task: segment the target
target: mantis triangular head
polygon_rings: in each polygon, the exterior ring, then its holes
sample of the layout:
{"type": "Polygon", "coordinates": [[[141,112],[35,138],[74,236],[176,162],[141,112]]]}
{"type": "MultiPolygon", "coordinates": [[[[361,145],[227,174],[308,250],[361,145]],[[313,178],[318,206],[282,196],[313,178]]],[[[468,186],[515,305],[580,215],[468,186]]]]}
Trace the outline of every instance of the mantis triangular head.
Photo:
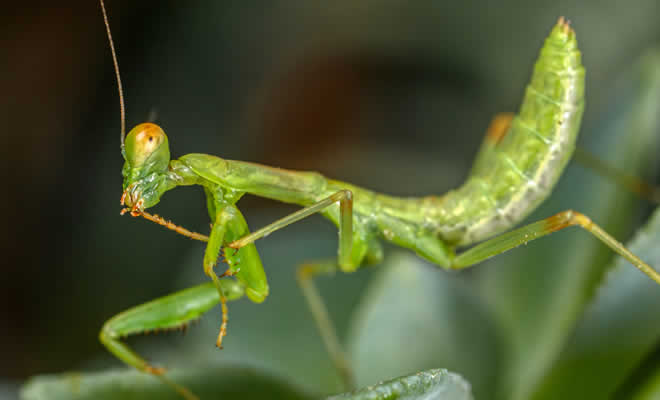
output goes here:
{"type": "Polygon", "coordinates": [[[168,139],[164,132],[158,125],[151,123],[142,123],[133,128],[126,137],[124,154],[125,162],[122,172],[124,178],[123,187],[122,204],[132,207],[133,211],[141,211],[158,203],[161,195],[165,191],[160,182],[166,177],[170,160],[170,155],[168,139]]]}

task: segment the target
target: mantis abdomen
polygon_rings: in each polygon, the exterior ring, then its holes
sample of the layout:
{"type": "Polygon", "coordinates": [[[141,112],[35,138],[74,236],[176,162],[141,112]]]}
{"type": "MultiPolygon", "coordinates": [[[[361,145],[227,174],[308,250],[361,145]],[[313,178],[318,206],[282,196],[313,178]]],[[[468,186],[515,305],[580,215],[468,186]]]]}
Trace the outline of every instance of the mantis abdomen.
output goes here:
{"type": "Polygon", "coordinates": [[[459,245],[468,245],[507,230],[518,223],[530,213],[549,195],[573,153],[584,106],[584,81],[585,71],[581,63],[574,32],[565,24],[559,22],[546,40],[535,66],[531,81],[527,88],[519,114],[514,117],[508,130],[492,133],[486,136],[471,174],[464,185],[442,197],[437,211],[429,210],[429,224],[435,224],[439,236],[451,243],[459,245]]]}

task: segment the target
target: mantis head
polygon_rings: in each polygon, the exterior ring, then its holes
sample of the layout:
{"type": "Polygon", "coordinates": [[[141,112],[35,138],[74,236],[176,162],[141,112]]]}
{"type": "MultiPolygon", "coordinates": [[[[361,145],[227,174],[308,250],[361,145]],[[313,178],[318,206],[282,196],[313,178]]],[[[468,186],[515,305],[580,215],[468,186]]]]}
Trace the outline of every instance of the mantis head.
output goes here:
{"type": "Polygon", "coordinates": [[[151,123],[142,123],[133,128],[126,137],[123,154],[125,159],[125,163],[122,172],[124,178],[123,183],[123,191],[121,202],[131,208],[132,215],[137,215],[146,208],[152,207],[159,202],[160,197],[164,190],[159,190],[162,182],[167,175],[170,156],[168,139],[164,132],[158,125],[151,123]]]}
{"type": "Polygon", "coordinates": [[[164,132],[158,125],[151,123],[142,123],[133,128],[128,135],[125,135],[125,106],[118,61],[103,0],[100,1],[102,11],[116,75],[120,107],[121,133],[121,151],[125,161],[122,172],[123,178],[123,192],[120,203],[129,207],[122,210],[121,215],[130,210],[132,216],[138,216],[147,208],[151,207],[159,202],[160,196],[167,190],[165,183],[168,177],[168,169],[170,158],[168,139],[164,132]]]}

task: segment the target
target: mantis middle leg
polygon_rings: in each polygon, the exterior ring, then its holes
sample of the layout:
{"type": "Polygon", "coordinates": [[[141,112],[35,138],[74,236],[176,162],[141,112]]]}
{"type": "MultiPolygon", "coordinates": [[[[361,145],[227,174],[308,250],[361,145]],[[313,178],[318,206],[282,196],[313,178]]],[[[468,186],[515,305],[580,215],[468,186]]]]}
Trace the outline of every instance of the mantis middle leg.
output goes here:
{"type": "Polygon", "coordinates": [[[339,266],[345,271],[353,271],[359,266],[367,251],[368,247],[367,241],[359,235],[354,235],[353,226],[353,196],[351,190],[341,190],[326,198],[276,221],[254,232],[228,244],[229,248],[240,249],[273,232],[316,213],[321,212],[338,202],[340,214],[339,219],[339,245],[338,258],[339,266]]]}
{"type": "Polygon", "coordinates": [[[340,202],[338,262],[333,261],[306,263],[299,268],[297,274],[297,279],[320,333],[327,351],[341,378],[347,390],[354,388],[354,378],[350,363],[339,341],[336,331],[321,297],[313,283],[312,278],[318,275],[331,275],[340,269],[347,272],[353,271],[364,262],[371,263],[380,261],[382,257],[382,248],[374,241],[370,240],[363,234],[356,234],[353,230],[352,193],[348,190],[342,190],[314,204],[287,216],[229,244],[229,247],[239,249],[275,231],[315,213],[322,211],[338,202],[340,202]]]}

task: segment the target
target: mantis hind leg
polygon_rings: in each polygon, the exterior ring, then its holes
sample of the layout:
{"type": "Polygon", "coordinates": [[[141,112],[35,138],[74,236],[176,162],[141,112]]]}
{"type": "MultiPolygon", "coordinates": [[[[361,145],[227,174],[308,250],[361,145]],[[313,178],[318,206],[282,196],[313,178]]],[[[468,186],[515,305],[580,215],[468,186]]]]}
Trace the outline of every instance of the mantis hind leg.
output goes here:
{"type": "MultiPolygon", "coordinates": [[[[173,382],[164,375],[166,371],[163,367],[154,367],[128,346],[122,339],[134,335],[152,332],[175,330],[184,330],[191,321],[195,320],[216,305],[220,300],[217,289],[211,281],[140,305],[125,311],[113,317],[105,323],[99,335],[100,342],[114,355],[127,364],[139,370],[153,375],[172,388],[188,400],[199,399],[186,388],[173,382]]],[[[223,280],[221,284],[227,300],[236,300],[244,295],[244,287],[240,282],[233,280],[223,280]]]]}
{"type": "Polygon", "coordinates": [[[660,285],[660,274],[632,253],[623,245],[584,215],[572,210],[567,210],[550,217],[500,235],[486,241],[456,256],[453,260],[450,268],[459,269],[471,266],[491,257],[531,241],[571,226],[578,226],[589,232],[615,252],[627,260],[654,281],[660,285]]]}

